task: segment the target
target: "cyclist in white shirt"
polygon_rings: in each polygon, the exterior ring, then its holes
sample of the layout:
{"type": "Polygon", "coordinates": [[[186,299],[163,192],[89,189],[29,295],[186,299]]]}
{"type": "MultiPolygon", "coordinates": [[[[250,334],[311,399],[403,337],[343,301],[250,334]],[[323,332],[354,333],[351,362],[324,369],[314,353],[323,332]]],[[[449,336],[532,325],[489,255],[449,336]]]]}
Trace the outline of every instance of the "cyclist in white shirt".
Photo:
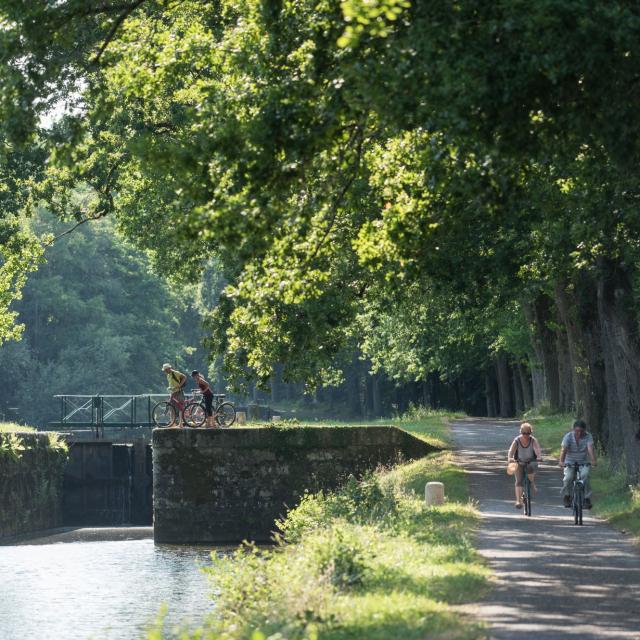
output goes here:
{"type": "Polygon", "coordinates": [[[587,432],[585,420],[575,420],[572,430],[563,436],[559,466],[564,469],[562,494],[564,506],[571,507],[571,489],[574,479],[576,462],[580,465],[580,478],[585,482],[585,499],[584,504],[585,508],[590,509],[592,505],[591,500],[591,489],[589,480],[590,464],[595,467],[596,461],[593,437],[587,432]]]}

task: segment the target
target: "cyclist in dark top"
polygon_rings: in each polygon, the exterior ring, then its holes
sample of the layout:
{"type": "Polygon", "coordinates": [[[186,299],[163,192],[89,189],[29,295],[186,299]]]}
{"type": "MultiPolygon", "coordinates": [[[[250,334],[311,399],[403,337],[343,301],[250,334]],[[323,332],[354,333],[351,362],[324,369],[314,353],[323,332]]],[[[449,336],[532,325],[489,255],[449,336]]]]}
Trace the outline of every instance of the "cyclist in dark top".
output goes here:
{"type": "Polygon", "coordinates": [[[193,370],[190,375],[198,385],[202,392],[205,405],[206,419],[208,427],[215,427],[212,407],[213,403],[213,393],[209,384],[202,374],[198,370],[193,370]]]}

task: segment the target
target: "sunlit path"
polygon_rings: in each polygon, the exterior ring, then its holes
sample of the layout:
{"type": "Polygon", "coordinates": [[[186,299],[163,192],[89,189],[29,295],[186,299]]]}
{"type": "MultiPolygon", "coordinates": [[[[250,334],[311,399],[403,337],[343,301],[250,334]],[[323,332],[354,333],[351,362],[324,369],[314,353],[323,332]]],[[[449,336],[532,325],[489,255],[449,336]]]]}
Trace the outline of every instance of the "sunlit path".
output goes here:
{"type": "Polygon", "coordinates": [[[629,539],[596,518],[586,516],[584,527],[573,526],[570,511],[560,505],[560,469],[549,461],[543,465],[537,479],[538,493],[533,502],[533,517],[527,518],[514,508],[513,481],[505,472],[507,447],[517,432],[517,423],[470,419],[454,423],[453,430],[460,461],[467,468],[472,496],[478,500],[483,517],[478,543],[480,553],[487,558],[497,577],[494,589],[478,609],[478,615],[491,625],[491,638],[498,640],[526,639],[551,640],[570,638],[585,640],[608,638],[640,640],[640,552],[629,539]]]}

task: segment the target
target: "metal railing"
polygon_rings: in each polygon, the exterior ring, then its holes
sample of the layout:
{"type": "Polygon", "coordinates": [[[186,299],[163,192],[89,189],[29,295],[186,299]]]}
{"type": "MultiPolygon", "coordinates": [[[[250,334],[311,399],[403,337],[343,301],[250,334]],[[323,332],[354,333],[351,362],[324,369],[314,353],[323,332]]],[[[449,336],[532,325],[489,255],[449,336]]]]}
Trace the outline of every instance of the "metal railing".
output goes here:
{"type": "MultiPolygon", "coordinates": [[[[60,406],[59,421],[50,423],[48,428],[69,430],[92,429],[97,437],[104,436],[105,429],[121,429],[129,427],[153,427],[152,410],[157,402],[170,399],[168,392],[150,394],[112,395],[105,394],[91,395],[66,394],[53,396],[59,400],[60,406]]],[[[236,405],[237,410],[247,412],[247,416],[251,417],[251,407],[254,406],[256,410],[255,418],[260,418],[258,409],[264,409],[266,420],[270,418],[271,408],[259,405],[244,406],[236,405]]],[[[192,392],[188,392],[184,394],[188,400],[196,394],[192,392]]]]}
{"type": "Polygon", "coordinates": [[[167,392],[155,394],[118,395],[59,395],[53,396],[60,401],[60,414],[59,425],[69,428],[90,427],[97,427],[152,426],[152,409],[158,401],[168,399],[167,392]]]}

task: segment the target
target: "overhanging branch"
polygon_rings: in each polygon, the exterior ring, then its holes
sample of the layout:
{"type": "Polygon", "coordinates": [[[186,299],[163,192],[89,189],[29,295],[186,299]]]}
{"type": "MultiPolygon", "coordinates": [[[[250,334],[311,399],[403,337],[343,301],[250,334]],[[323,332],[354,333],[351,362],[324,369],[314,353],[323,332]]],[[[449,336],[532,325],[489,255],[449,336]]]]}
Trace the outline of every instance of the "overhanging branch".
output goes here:
{"type": "Polygon", "coordinates": [[[60,234],[51,239],[50,241],[43,244],[44,247],[48,247],[53,245],[56,241],[67,235],[71,233],[77,228],[82,225],[88,222],[98,220],[106,216],[108,212],[106,209],[104,209],[91,216],[88,216],[79,220],[79,221],[70,228],[66,230],[60,234]]]}
{"type": "Polygon", "coordinates": [[[126,7],[120,15],[116,19],[105,39],[99,49],[96,55],[90,63],[91,66],[97,66],[103,53],[115,36],[119,28],[129,15],[145,2],[145,0],[137,0],[126,7]]]}

